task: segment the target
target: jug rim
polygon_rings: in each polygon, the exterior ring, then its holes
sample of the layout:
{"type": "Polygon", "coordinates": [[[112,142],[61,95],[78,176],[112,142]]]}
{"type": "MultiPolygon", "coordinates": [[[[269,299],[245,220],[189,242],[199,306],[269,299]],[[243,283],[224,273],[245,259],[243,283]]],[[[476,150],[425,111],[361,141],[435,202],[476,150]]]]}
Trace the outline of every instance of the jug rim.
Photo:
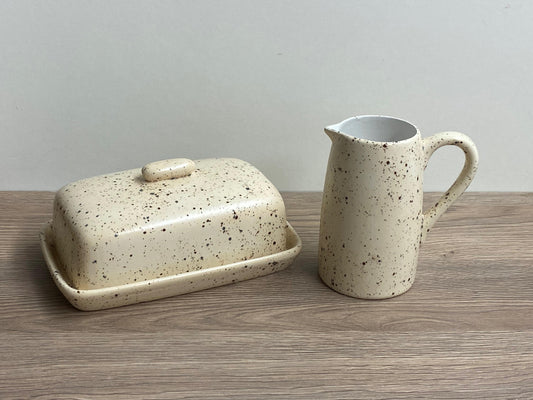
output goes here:
{"type": "Polygon", "coordinates": [[[353,141],[358,141],[371,144],[400,144],[407,143],[414,140],[418,137],[420,137],[420,132],[417,126],[406,120],[401,118],[385,115],[370,114],[366,115],[361,115],[349,117],[338,123],[326,126],[323,130],[333,139],[330,133],[335,133],[353,141]],[[385,121],[403,124],[405,129],[409,130],[411,133],[402,133],[400,140],[378,140],[362,137],[344,132],[341,129],[342,126],[351,121],[368,119],[369,118],[376,120],[385,121]]]}

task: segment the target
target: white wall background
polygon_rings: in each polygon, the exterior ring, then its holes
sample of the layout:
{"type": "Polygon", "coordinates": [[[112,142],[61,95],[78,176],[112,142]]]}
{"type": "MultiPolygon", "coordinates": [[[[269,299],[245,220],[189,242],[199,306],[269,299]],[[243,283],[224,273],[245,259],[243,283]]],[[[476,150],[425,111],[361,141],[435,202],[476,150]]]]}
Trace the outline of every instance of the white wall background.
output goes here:
{"type": "MultiPolygon", "coordinates": [[[[471,136],[479,146],[481,166],[471,190],[533,191],[533,1],[367,0],[352,1],[306,0],[274,1],[227,0],[208,1],[3,1],[0,7],[0,189],[34,189],[55,190],[66,183],[89,176],[137,167],[154,160],[179,157],[196,158],[231,156],[251,161],[282,190],[322,190],[330,142],[322,129],[351,115],[382,114],[403,117],[418,125],[424,137],[441,130],[459,130],[471,136]]],[[[460,170],[463,155],[459,149],[445,148],[436,153],[426,172],[426,190],[445,190],[460,170]]]]}

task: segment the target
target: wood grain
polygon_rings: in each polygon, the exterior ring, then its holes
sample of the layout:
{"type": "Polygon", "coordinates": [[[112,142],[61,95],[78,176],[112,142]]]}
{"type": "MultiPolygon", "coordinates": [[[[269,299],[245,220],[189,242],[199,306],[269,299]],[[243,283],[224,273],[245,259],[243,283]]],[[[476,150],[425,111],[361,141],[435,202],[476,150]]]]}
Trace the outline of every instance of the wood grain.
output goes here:
{"type": "MultiPolygon", "coordinates": [[[[208,398],[271,399],[440,398],[533,398],[533,193],[467,193],[438,221],[421,250],[416,281],[412,289],[400,297],[379,301],[356,300],[333,292],[319,281],[316,262],[321,193],[284,193],[289,219],[303,240],[304,250],[291,267],[274,275],[206,291],[116,309],[93,312],[78,312],[64,300],[49,276],[39,249],[38,234],[40,225],[51,217],[53,192],[0,192],[0,399],[145,399],[208,398]]],[[[425,196],[428,205],[437,200],[437,193],[425,196]]]]}

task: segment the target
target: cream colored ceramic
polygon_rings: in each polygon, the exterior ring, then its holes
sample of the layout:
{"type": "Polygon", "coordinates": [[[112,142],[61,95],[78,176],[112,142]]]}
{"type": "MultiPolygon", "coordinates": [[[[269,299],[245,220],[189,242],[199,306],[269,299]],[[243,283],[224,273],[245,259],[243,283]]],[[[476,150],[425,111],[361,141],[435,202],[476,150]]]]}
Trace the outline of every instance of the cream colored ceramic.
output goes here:
{"type": "Polygon", "coordinates": [[[78,308],[87,309],[107,308],[217,286],[266,274],[287,266],[289,262],[298,252],[301,246],[296,234],[287,224],[283,200],[275,187],[255,168],[244,161],[233,159],[210,159],[194,161],[185,159],[158,161],[147,165],[142,169],[135,169],[82,180],[63,187],[55,196],[53,221],[44,228],[41,236],[43,251],[54,279],[67,298],[78,308]]]}
{"type": "Polygon", "coordinates": [[[435,222],[469,185],[477,170],[478,154],[475,145],[466,135],[455,132],[445,132],[423,139],[415,126],[400,119],[383,116],[362,116],[351,118],[324,129],[333,142],[326,175],[321,213],[319,250],[319,275],[326,285],[338,292],[358,298],[378,299],[396,296],[408,290],[414,282],[420,245],[435,222]],[[422,209],[423,195],[422,190],[423,172],[433,151],[444,145],[457,145],[465,152],[465,162],[462,172],[455,182],[439,201],[424,213],[422,209]]]}
{"type": "Polygon", "coordinates": [[[57,253],[51,233],[51,223],[43,225],[40,235],[42,251],[50,273],[54,281],[62,293],[72,305],[81,310],[87,311],[105,309],[154,300],[229,284],[270,274],[287,268],[299,253],[302,246],[301,240],[290,224],[287,223],[285,251],[274,254],[211,268],[183,273],[121,285],[86,290],[73,287],[64,275],[63,269],[57,261],[57,253]]]}

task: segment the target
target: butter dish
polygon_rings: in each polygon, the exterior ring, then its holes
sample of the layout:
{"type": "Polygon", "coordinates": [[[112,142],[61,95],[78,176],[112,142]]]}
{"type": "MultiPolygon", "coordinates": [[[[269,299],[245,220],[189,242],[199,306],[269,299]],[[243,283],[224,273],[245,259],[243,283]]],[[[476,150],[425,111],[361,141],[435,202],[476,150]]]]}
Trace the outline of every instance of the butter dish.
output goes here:
{"type": "Polygon", "coordinates": [[[301,242],[297,234],[287,222],[283,200],[274,185],[258,170],[248,163],[236,159],[222,158],[198,160],[178,159],[160,161],[148,164],[142,168],[108,174],[71,183],[58,191],[54,201],[53,220],[43,226],[40,236],[44,256],[55,283],[72,305],[83,310],[92,310],[108,308],[191,292],[261,276],[286,268],[301,250],[301,242]]]}

